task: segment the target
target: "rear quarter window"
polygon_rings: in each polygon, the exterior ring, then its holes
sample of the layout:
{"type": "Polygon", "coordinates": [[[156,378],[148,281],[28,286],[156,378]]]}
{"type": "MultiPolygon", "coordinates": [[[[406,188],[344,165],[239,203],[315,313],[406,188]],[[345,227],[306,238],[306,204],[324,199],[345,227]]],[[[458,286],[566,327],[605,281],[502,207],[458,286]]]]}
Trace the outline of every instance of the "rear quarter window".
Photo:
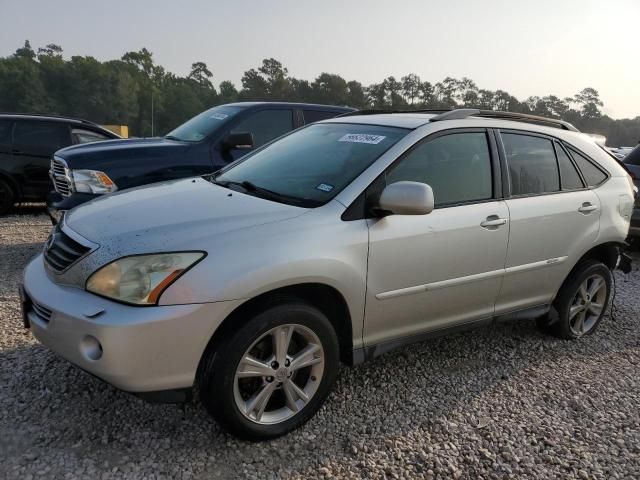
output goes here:
{"type": "Polygon", "coordinates": [[[571,155],[582,173],[585,180],[589,187],[597,186],[604,182],[607,178],[607,174],[603,172],[600,168],[596,166],[582,154],[572,148],[569,149],[571,155]]]}

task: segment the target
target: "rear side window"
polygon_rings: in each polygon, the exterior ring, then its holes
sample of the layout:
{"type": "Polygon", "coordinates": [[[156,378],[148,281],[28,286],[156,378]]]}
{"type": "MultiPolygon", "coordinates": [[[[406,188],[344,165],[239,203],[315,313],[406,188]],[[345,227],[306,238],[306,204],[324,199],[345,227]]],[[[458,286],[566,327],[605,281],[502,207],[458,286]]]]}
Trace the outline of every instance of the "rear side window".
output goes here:
{"type": "Polygon", "coordinates": [[[316,110],[303,110],[303,113],[305,124],[313,123],[319,121],[327,119],[332,118],[339,114],[339,112],[324,111],[316,110]]]}
{"type": "Polygon", "coordinates": [[[400,181],[413,181],[429,184],[433,190],[436,206],[483,200],[492,198],[492,174],[490,154],[486,134],[482,132],[470,132],[444,135],[420,144],[411,151],[386,174],[386,185],[400,181]]]}
{"type": "Polygon", "coordinates": [[[544,138],[519,134],[503,133],[502,138],[505,150],[510,177],[512,195],[524,195],[539,194],[560,191],[560,186],[558,166],[552,142],[544,138]]]}
{"type": "Polygon", "coordinates": [[[606,180],[607,175],[583,155],[571,148],[570,152],[578,167],[581,171],[589,187],[597,186],[606,180]]]}
{"type": "Polygon", "coordinates": [[[584,185],[577,170],[576,170],[575,166],[564,149],[556,142],[555,145],[558,161],[560,171],[561,183],[561,187],[563,191],[570,190],[574,190],[584,188],[584,185]]]}
{"type": "Polygon", "coordinates": [[[74,128],[71,133],[73,142],[75,144],[79,144],[88,143],[92,142],[106,140],[110,138],[105,135],[97,132],[83,129],[74,128]]]}
{"type": "Polygon", "coordinates": [[[38,121],[17,121],[14,128],[13,135],[13,144],[18,147],[22,147],[36,150],[43,153],[55,151],[70,144],[68,127],[61,123],[49,123],[38,121]]]}
{"type": "Polygon", "coordinates": [[[250,115],[249,117],[239,123],[232,131],[232,133],[248,132],[253,134],[255,147],[259,147],[272,140],[292,130],[293,128],[293,118],[291,110],[263,110],[250,115]]]}

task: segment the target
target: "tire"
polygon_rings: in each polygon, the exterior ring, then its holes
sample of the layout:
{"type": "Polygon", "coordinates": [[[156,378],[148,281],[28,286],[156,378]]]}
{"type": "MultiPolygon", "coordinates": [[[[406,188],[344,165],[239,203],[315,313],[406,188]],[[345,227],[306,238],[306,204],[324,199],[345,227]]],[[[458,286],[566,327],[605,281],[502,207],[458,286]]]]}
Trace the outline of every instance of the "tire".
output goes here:
{"type": "Polygon", "coordinates": [[[13,189],[6,180],[0,178],[0,216],[8,213],[10,209],[15,205],[16,199],[15,193],[13,189]]]}
{"type": "Polygon", "coordinates": [[[238,329],[228,332],[208,347],[203,356],[197,379],[201,401],[210,415],[228,432],[242,439],[256,441],[278,437],[299,427],[311,418],[322,405],[330,392],[339,368],[339,349],[337,336],[327,317],[319,310],[299,300],[292,299],[268,307],[253,316],[238,329]],[[282,338],[285,344],[289,338],[288,349],[276,349],[274,337],[282,338]],[[242,361],[248,354],[262,363],[258,364],[242,361]],[[308,360],[309,366],[295,367],[306,364],[300,360],[308,360]],[[304,349],[308,353],[304,357],[299,355],[304,349]],[[267,402],[259,402],[258,398],[268,398],[267,402]]]}
{"type": "Polygon", "coordinates": [[[605,313],[610,298],[613,281],[611,270],[601,262],[594,260],[586,260],[577,265],[561,288],[553,304],[552,312],[545,318],[537,320],[540,328],[562,339],[576,339],[595,332],[605,313]]]}

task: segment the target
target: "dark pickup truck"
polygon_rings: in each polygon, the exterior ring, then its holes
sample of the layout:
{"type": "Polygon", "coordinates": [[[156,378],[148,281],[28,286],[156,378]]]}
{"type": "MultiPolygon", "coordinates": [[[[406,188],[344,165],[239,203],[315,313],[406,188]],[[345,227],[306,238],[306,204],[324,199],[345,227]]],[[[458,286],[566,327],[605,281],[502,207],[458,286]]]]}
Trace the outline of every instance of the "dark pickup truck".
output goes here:
{"type": "Polygon", "coordinates": [[[47,210],[55,224],[65,211],[104,194],[150,183],[211,173],[244,155],[249,151],[303,125],[349,112],[354,110],[348,107],[278,102],[242,102],[218,106],[201,113],[175,129],[164,137],[107,141],[96,144],[74,146],[57,151],[52,158],[50,175],[55,187],[47,200],[47,210]]]}

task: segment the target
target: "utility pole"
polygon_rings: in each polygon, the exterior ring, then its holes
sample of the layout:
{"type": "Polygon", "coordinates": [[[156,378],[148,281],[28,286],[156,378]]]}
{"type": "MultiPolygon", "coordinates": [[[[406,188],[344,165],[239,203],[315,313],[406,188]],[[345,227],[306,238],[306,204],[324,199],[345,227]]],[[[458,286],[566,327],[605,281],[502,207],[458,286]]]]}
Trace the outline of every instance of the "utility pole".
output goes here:
{"type": "Polygon", "coordinates": [[[151,136],[154,137],[154,92],[152,88],[151,103],[151,136]]]}

